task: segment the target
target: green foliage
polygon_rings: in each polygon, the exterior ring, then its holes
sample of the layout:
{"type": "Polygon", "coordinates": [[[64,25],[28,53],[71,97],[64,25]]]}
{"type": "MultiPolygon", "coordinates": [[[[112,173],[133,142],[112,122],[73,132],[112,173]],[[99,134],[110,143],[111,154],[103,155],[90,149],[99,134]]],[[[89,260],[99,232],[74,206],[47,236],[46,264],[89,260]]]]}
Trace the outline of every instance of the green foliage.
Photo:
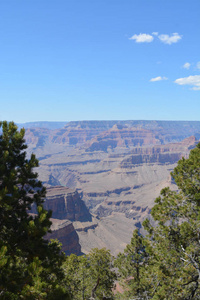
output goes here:
{"type": "Polygon", "coordinates": [[[66,261],[63,266],[65,273],[65,283],[72,299],[86,299],[88,298],[85,298],[89,296],[88,292],[89,276],[89,265],[86,256],[77,256],[74,254],[72,254],[66,258],[66,261]]]}
{"type": "Polygon", "coordinates": [[[51,212],[44,210],[43,205],[45,194],[45,189],[37,178],[39,175],[32,170],[38,166],[38,161],[33,153],[29,159],[26,158],[26,147],[24,137],[25,132],[24,129],[17,131],[17,126],[12,122],[8,123],[5,121],[0,123],[2,130],[0,137],[0,299],[55,299],[55,295],[60,295],[60,299],[67,299],[67,293],[60,283],[64,277],[61,267],[64,260],[64,256],[60,251],[60,245],[55,241],[49,242],[44,239],[45,234],[50,231],[51,222],[50,221],[51,212]],[[35,205],[38,213],[35,215],[28,213],[32,205],[35,205]]]}
{"type": "Polygon", "coordinates": [[[150,255],[147,251],[148,247],[148,243],[142,235],[140,235],[137,229],[133,232],[133,236],[131,240],[131,243],[126,246],[123,253],[119,253],[115,262],[115,265],[118,269],[120,275],[120,279],[121,284],[124,288],[123,299],[125,299],[131,296],[135,296],[140,298],[144,296],[145,298],[149,292],[147,292],[150,288],[150,284],[146,278],[148,275],[148,269],[150,266],[150,255]]]}
{"type": "Polygon", "coordinates": [[[66,262],[64,266],[66,277],[66,286],[70,293],[72,299],[77,299],[75,300],[84,299],[102,299],[106,297],[105,299],[113,299],[113,292],[114,282],[116,278],[116,274],[113,269],[113,258],[110,254],[109,250],[104,249],[98,249],[96,248],[91,250],[89,254],[84,256],[78,257],[73,254],[66,258],[66,262]]]}
{"type": "Polygon", "coordinates": [[[90,272],[92,289],[91,296],[94,297],[96,296],[97,299],[102,299],[104,295],[104,297],[112,297],[112,289],[114,286],[114,280],[116,279],[116,275],[114,271],[112,269],[113,265],[112,260],[113,262],[113,259],[110,253],[110,251],[103,248],[101,249],[95,248],[90,251],[88,257],[90,268],[90,272]]]}

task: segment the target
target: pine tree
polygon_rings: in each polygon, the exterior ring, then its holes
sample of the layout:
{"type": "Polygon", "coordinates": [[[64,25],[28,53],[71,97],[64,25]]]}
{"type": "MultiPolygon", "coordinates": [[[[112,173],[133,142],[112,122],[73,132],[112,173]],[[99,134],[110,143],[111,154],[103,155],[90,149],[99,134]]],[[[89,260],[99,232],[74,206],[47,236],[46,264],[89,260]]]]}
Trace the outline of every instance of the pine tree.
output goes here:
{"type": "Polygon", "coordinates": [[[64,263],[64,268],[66,275],[65,280],[72,299],[81,300],[91,299],[96,299],[100,300],[105,299],[114,299],[113,291],[114,285],[116,278],[116,274],[113,268],[113,258],[110,253],[110,251],[103,248],[102,249],[94,248],[87,255],[79,257],[73,254],[67,257],[65,265],[64,263]]]}
{"type": "Polygon", "coordinates": [[[147,251],[148,247],[148,243],[142,235],[140,235],[138,229],[133,231],[133,235],[131,239],[131,243],[126,246],[123,253],[119,253],[115,261],[115,265],[118,269],[119,276],[121,284],[124,289],[124,293],[123,294],[122,299],[126,299],[133,296],[137,299],[148,299],[147,297],[149,293],[150,287],[150,283],[147,279],[148,273],[147,271],[150,266],[150,255],[147,251]]]}
{"type": "Polygon", "coordinates": [[[91,282],[90,280],[91,290],[91,299],[111,299],[113,298],[113,294],[112,290],[114,286],[114,282],[116,278],[116,274],[114,270],[113,269],[113,258],[111,254],[110,255],[110,250],[106,250],[106,248],[99,249],[97,248],[93,248],[87,256],[88,258],[90,269],[90,273],[91,282]]]}
{"type": "Polygon", "coordinates": [[[33,169],[38,166],[38,161],[33,153],[29,159],[26,158],[26,146],[24,138],[25,129],[18,131],[16,125],[12,122],[8,123],[5,121],[0,123],[1,134],[0,137],[0,299],[51,299],[56,295],[62,295],[62,299],[67,299],[67,294],[59,284],[63,277],[61,266],[65,256],[60,251],[60,245],[55,241],[49,242],[43,237],[50,231],[51,221],[50,223],[51,212],[44,210],[43,205],[45,197],[45,189],[42,184],[38,179],[38,175],[33,169]],[[37,214],[35,215],[29,213],[32,205],[36,205],[37,214]]]}

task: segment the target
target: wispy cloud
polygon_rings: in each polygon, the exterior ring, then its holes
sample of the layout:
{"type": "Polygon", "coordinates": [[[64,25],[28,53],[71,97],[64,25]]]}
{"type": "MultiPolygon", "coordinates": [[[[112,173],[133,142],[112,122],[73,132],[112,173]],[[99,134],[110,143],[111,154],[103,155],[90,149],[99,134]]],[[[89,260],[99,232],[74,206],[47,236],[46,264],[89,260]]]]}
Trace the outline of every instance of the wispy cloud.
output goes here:
{"type": "Polygon", "coordinates": [[[196,64],[197,69],[199,69],[200,71],[200,62],[197,62],[197,66],[196,64]]]}
{"type": "Polygon", "coordinates": [[[166,77],[157,76],[159,77],[152,78],[151,77],[150,82],[153,82],[165,80],[169,79],[166,77]]]}
{"type": "Polygon", "coordinates": [[[133,35],[130,39],[129,37],[130,40],[135,40],[137,44],[138,43],[146,43],[144,42],[148,43],[152,42],[154,38],[153,36],[148,34],[142,33],[138,34],[137,36],[137,34],[133,35]]]}
{"type": "Polygon", "coordinates": [[[192,76],[176,79],[174,82],[180,85],[188,85],[192,86],[192,90],[200,90],[200,75],[196,75],[192,76]]]}
{"type": "Polygon", "coordinates": [[[168,34],[162,34],[157,37],[160,39],[161,43],[162,42],[166,44],[170,45],[174,43],[177,43],[181,38],[182,40],[182,36],[177,33],[173,33],[170,37],[168,34]]]}
{"type": "Polygon", "coordinates": [[[158,32],[152,32],[152,35],[158,36],[158,32]]]}
{"type": "Polygon", "coordinates": [[[191,64],[187,62],[183,65],[183,68],[188,69],[190,68],[191,64]]]}

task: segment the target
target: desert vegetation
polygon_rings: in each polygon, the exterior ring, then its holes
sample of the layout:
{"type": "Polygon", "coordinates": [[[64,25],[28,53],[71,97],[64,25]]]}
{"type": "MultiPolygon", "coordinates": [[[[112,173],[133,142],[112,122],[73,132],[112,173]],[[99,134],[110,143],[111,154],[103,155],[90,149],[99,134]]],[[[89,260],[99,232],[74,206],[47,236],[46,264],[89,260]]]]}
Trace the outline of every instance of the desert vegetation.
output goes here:
{"type": "Polygon", "coordinates": [[[0,125],[1,130],[0,141],[0,299],[130,299],[200,299],[200,289],[199,285],[200,273],[200,143],[191,151],[188,159],[181,158],[171,175],[177,186],[177,191],[173,191],[168,188],[162,189],[151,211],[151,217],[142,222],[147,235],[142,236],[138,230],[134,231],[130,242],[123,251],[115,259],[107,249],[92,249],[87,255],[77,256],[73,254],[66,256],[61,250],[61,245],[55,240],[48,241],[45,237],[50,230],[51,222],[51,212],[44,209],[43,205],[45,198],[46,192],[35,171],[38,161],[33,153],[28,160],[26,156],[27,147],[24,139],[25,129],[17,130],[15,123],[3,121],[0,125]],[[119,294],[115,289],[116,282],[120,283],[123,291],[119,294]],[[30,208],[34,205],[37,214],[30,214],[30,208]]]}

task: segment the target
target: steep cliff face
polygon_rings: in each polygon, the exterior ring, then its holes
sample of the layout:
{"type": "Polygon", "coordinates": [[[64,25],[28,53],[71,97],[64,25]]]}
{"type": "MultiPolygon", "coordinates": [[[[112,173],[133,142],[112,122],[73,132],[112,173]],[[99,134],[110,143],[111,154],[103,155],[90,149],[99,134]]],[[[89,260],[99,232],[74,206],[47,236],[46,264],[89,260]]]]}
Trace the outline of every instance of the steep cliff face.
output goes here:
{"type": "Polygon", "coordinates": [[[77,233],[74,228],[73,224],[69,220],[65,220],[51,219],[52,225],[51,227],[52,233],[47,234],[46,238],[49,239],[58,239],[62,244],[62,251],[64,251],[66,255],[70,255],[72,253],[79,255],[81,254],[81,247],[79,243],[79,238],[77,233]]]}
{"type": "MultiPolygon", "coordinates": [[[[45,237],[48,239],[58,239],[62,244],[62,250],[68,255],[72,253],[79,255],[81,254],[81,247],[79,243],[79,238],[74,228],[72,221],[77,221],[81,222],[92,221],[91,215],[83,201],[81,199],[77,191],[61,186],[46,187],[47,192],[46,199],[43,205],[46,210],[52,210],[52,224],[51,228],[52,232],[45,237]]],[[[35,208],[33,205],[31,213],[37,213],[35,208]]]]}
{"type": "Polygon", "coordinates": [[[89,221],[91,220],[91,216],[88,210],[83,201],[82,201],[78,192],[68,188],[60,186],[54,186],[56,187],[51,187],[47,188],[47,195],[46,200],[44,204],[45,209],[50,210],[52,210],[52,217],[54,218],[64,220],[62,219],[67,219],[71,221],[89,221]]]}

